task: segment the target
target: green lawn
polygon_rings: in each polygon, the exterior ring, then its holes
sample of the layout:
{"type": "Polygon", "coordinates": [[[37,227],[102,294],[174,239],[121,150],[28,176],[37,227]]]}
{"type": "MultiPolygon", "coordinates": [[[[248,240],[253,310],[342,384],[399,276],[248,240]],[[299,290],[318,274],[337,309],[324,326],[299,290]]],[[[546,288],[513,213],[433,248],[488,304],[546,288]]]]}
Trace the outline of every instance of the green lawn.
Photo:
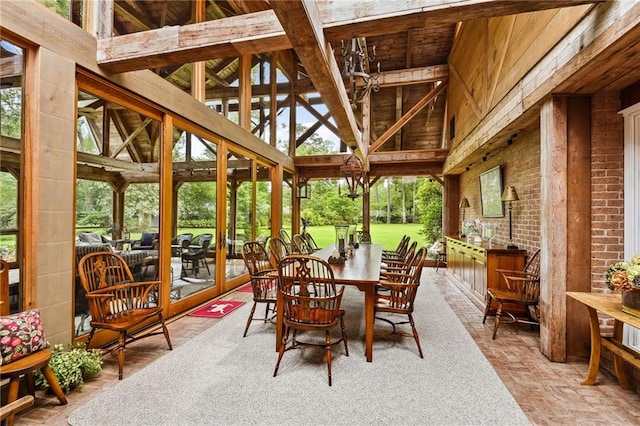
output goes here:
{"type": "MultiPolygon", "coordinates": [[[[425,245],[429,245],[419,233],[422,224],[371,224],[371,231],[372,242],[378,244],[382,244],[384,249],[391,250],[396,248],[402,236],[406,234],[414,241],[418,241],[418,247],[425,245]]],[[[331,225],[325,226],[311,226],[307,227],[307,231],[312,235],[317,244],[322,247],[335,243],[335,228],[331,225]]],[[[179,233],[191,232],[195,236],[204,233],[215,233],[213,229],[185,229],[179,229],[179,233]]],[[[140,239],[140,233],[131,232],[131,239],[140,239]]],[[[261,234],[267,234],[268,230],[261,230],[261,234]]],[[[357,229],[362,229],[360,224],[357,229]]]]}
{"type": "MultiPolygon", "coordinates": [[[[424,237],[418,234],[422,224],[371,224],[370,232],[373,243],[382,244],[384,249],[389,250],[395,249],[403,235],[408,235],[412,241],[418,241],[418,247],[425,245],[424,237]]],[[[330,225],[325,226],[311,226],[307,227],[307,231],[312,235],[318,246],[323,247],[335,243],[335,228],[330,225]]],[[[357,229],[361,229],[360,225],[357,229]]]]}

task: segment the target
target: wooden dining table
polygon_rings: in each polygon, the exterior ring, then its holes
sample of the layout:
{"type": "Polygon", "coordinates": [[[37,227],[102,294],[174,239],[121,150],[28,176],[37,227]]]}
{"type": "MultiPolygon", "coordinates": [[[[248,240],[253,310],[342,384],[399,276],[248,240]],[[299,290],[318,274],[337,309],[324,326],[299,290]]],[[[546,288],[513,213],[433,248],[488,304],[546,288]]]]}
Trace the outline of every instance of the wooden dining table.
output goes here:
{"type": "MultiPolygon", "coordinates": [[[[330,264],[337,284],[350,285],[354,286],[364,293],[365,339],[365,354],[367,362],[372,362],[375,292],[375,286],[379,283],[382,258],[382,245],[366,243],[359,245],[359,248],[354,250],[353,256],[346,259],[345,264],[330,264]]],[[[282,299],[278,292],[277,303],[276,336],[276,351],[280,348],[283,332],[283,319],[281,313],[283,309],[282,299]]],[[[326,260],[333,254],[336,246],[332,245],[315,252],[313,256],[326,260]]]]}

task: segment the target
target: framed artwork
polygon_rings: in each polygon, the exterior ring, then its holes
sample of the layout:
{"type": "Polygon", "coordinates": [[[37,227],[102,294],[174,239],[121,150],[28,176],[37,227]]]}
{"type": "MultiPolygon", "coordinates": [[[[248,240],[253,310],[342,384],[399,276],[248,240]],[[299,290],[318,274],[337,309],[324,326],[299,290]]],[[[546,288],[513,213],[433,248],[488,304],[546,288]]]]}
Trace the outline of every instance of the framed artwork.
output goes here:
{"type": "Polygon", "coordinates": [[[497,166],[480,174],[479,178],[480,182],[480,190],[482,210],[482,217],[504,217],[504,207],[501,199],[502,193],[502,175],[501,166],[497,166]]]}

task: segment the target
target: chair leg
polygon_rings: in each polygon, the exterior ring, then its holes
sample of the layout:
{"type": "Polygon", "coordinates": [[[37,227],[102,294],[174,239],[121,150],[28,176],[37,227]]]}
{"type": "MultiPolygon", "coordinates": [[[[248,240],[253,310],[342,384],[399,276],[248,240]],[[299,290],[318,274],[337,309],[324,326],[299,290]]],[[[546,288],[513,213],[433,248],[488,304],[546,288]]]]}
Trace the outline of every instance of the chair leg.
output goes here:
{"type": "MultiPolygon", "coordinates": [[[[11,377],[7,397],[7,403],[13,402],[13,401],[17,400],[18,395],[19,391],[20,377],[11,377]]],[[[12,414],[6,418],[6,426],[13,426],[15,415],[16,414],[12,414]]]]}
{"type": "Polygon", "coordinates": [[[418,332],[417,332],[412,314],[408,314],[409,321],[412,328],[413,336],[416,342],[419,352],[420,357],[424,359],[423,354],[420,343],[418,332]]]}
{"type": "Polygon", "coordinates": [[[264,323],[266,323],[270,320],[269,315],[270,310],[271,312],[270,306],[271,308],[271,303],[267,302],[266,305],[265,312],[264,323]]]}
{"type": "Polygon", "coordinates": [[[170,351],[171,349],[172,351],[172,344],[170,340],[169,332],[163,317],[162,313],[158,313],[158,317],[162,327],[163,333],[167,342],[170,351]]]}
{"type": "Polygon", "coordinates": [[[124,350],[126,339],[126,331],[121,331],[119,337],[118,346],[116,350],[117,352],[117,356],[119,372],[119,380],[122,380],[123,376],[123,370],[125,359],[125,355],[124,350]]]}
{"type": "Polygon", "coordinates": [[[490,294],[488,292],[486,296],[487,300],[482,323],[484,324],[486,321],[486,319],[490,310],[490,307],[492,302],[492,298],[490,294]]]}
{"type": "Polygon", "coordinates": [[[340,319],[342,335],[342,337],[344,344],[346,356],[349,356],[349,353],[347,341],[347,336],[343,318],[341,315],[340,319]]]}
{"type": "Polygon", "coordinates": [[[286,327],[283,335],[280,348],[277,363],[272,377],[276,377],[279,367],[282,358],[285,351],[285,346],[288,339],[289,333],[289,327],[286,327]]]}
{"type": "Polygon", "coordinates": [[[90,332],[90,333],[86,342],[86,348],[89,349],[90,347],[90,343],[95,333],[95,329],[96,330],[93,326],[90,332]]]}
{"type": "Polygon", "coordinates": [[[250,324],[253,318],[254,313],[256,308],[257,302],[254,301],[250,314],[247,320],[246,326],[244,332],[243,337],[246,337],[250,324]]]}
{"type": "Polygon", "coordinates": [[[494,329],[492,339],[494,340],[496,337],[498,329],[500,322],[500,317],[502,313],[502,302],[498,302],[498,305],[495,318],[494,325],[494,329]]]}
{"type": "Polygon", "coordinates": [[[325,356],[327,365],[328,373],[328,382],[329,386],[332,386],[332,379],[331,364],[332,360],[331,345],[331,338],[329,330],[325,331],[326,335],[325,336],[325,356]]]}
{"type": "Polygon", "coordinates": [[[62,405],[66,405],[68,402],[66,396],[63,391],[59,384],[55,375],[48,364],[41,368],[41,371],[45,377],[51,389],[58,399],[62,405]]]}

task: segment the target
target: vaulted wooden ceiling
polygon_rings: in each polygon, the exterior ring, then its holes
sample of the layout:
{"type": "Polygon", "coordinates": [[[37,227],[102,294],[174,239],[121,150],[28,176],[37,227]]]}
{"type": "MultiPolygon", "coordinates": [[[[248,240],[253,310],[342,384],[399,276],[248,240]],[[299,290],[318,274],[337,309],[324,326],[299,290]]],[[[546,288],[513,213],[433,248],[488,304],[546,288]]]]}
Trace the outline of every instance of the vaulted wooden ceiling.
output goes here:
{"type": "MultiPolygon", "coordinates": [[[[389,174],[440,174],[446,155],[445,129],[446,115],[447,60],[456,36],[457,25],[462,21],[591,3],[583,0],[510,1],[494,0],[423,0],[403,1],[259,0],[251,1],[229,0],[116,0],[103,4],[99,20],[98,62],[105,70],[115,73],[144,69],[151,69],[184,91],[194,93],[193,63],[204,61],[204,99],[239,99],[241,89],[232,83],[238,80],[242,57],[250,57],[252,64],[273,60],[291,83],[277,85],[277,93],[294,95],[308,108],[319,102],[324,103],[329,112],[321,121],[329,127],[333,125],[341,140],[363,158],[371,162],[371,170],[389,174]],[[363,38],[369,46],[376,46],[376,58],[380,63],[380,91],[371,94],[370,102],[351,107],[340,72],[341,62],[340,43],[353,37],[363,38]],[[388,165],[398,160],[406,162],[401,169],[388,165]]],[[[321,177],[340,167],[335,159],[300,159],[296,163],[321,177]]],[[[267,85],[251,87],[252,97],[268,96],[272,91],[267,85]]],[[[73,1],[74,21],[82,21],[80,1],[73,1]]]]}

